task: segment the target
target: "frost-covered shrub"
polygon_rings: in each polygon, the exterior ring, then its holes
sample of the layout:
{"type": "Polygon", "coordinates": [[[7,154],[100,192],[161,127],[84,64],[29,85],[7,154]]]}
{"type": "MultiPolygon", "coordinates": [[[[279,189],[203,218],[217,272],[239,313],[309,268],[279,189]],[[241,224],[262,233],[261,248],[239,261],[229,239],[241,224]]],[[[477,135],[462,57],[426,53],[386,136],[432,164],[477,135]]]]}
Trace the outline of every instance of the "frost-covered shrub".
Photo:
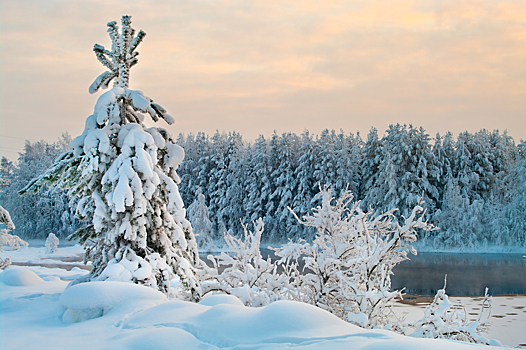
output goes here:
{"type": "Polygon", "coordinates": [[[70,237],[88,245],[85,258],[94,261],[89,280],[103,280],[113,278],[119,265],[130,273],[125,273],[134,282],[154,287],[167,294],[174,295],[175,291],[170,282],[178,275],[183,289],[182,299],[199,300],[201,292],[199,282],[195,274],[195,268],[200,262],[191,225],[186,219],[186,211],[178,190],[179,178],[176,171],[184,157],[184,152],[166,129],[155,127],[147,128],[143,123],[147,113],[155,123],[161,119],[172,125],[174,121],[165,109],[139,91],[129,89],[129,69],[137,63],[137,48],[146,34],[140,30],[136,36],[129,16],[123,16],[120,33],[115,21],[108,23],[108,32],[112,42],[111,51],[97,44],[93,48],[98,59],[108,70],[99,76],[90,87],[90,94],[107,87],[114,78],[114,87],[99,97],[92,115],[87,118],[84,132],[72,141],[69,151],[60,156],[46,173],[31,181],[20,193],[36,192],[46,184],[56,184],[69,189],[69,195],[80,197],[76,209],[76,215],[81,219],[89,222],[70,237]]]}
{"type": "MultiPolygon", "coordinates": [[[[26,246],[29,244],[17,236],[9,234],[9,231],[15,229],[15,226],[12,221],[9,212],[0,205],[0,224],[5,224],[6,228],[0,229],[0,251],[3,251],[3,246],[9,246],[13,249],[17,250],[21,248],[21,246],[26,246]]],[[[5,260],[3,263],[6,264],[5,260]]]]}
{"type": "Polygon", "coordinates": [[[46,252],[48,254],[52,254],[57,252],[58,250],[59,240],[55,235],[54,233],[49,233],[49,234],[45,242],[46,252]]]}
{"type": "MultiPolygon", "coordinates": [[[[3,224],[7,227],[0,229],[0,251],[3,251],[3,247],[7,245],[16,250],[20,249],[20,246],[26,246],[29,244],[18,237],[19,236],[9,234],[8,231],[15,229],[15,225],[14,225],[10,216],[9,212],[0,205],[0,224],[3,224]]],[[[5,259],[0,258],[0,270],[4,270],[12,263],[9,257],[5,259]]]]}
{"type": "Polygon", "coordinates": [[[416,230],[432,230],[433,226],[422,220],[424,212],[422,206],[418,205],[412,209],[411,215],[400,225],[393,215],[394,209],[373,217],[373,211],[363,212],[360,207],[360,202],[353,202],[353,194],[346,189],[338,199],[333,198],[331,188],[326,186],[320,191],[321,205],[313,209],[313,213],[305,216],[302,220],[295,216],[302,224],[316,229],[316,236],[311,244],[301,240],[296,243],[291,242],[275,250],[277,255],[281,257],[278,263],[288,268],[295,268],[300,263],[304,264],[303,274],[295,274],[291,285],[295,290],[295,294],[305,301],[324,309],[347,321],[363,327],[370,328],[389,323],[388,310],[394,299],[401,296],[401,291],[390,291],[392,270],[395,265],[407,258],[407,252],[417,253],[409,244],[417,239],[416,230]]]}
{"type": "Polygon", "coordinates": [[[286,277],[277,273],[277,266],[271,261],[270,257],[263,259],[260,250],[261,237],[264,230],[264,224],[262,219],[258,219],[254,224],[254,232],[250,231],[243,225],[244,234],[239,239],[227,232],[224,237],[228,246],[232,253],[231,255],[224,252],[218,257],[208,256],[209,260],[213,263],[213,268],[208,270],[207,280],[203,285],[203,293],[218,291],[237,296],[246,306],[263,306],[277,300],[292,299],[286,292],[292,288],[289,284],[290,276],[286,277]],[[224,266],[224,270],[218,274],[218,270],[224,266]]]}
{"type": "MultiPolygon", "coordinates": [[[[491,313],[491,298],[488,294],[488,289],[486,288],[485,295],[478,318],[475,321],[469,322],[465,311],[461,305],[453,305],[445,291],[446,287],[446,279],[445,279],[443,288],[437,291],[433,301],[425,308],[423,317],[419,320],[411,324],[405,325],[414,330],[409,336],[421,338],[449,339],[466,342],[490,345],[501,345],[495,340],[489,340],[479,334],[485,330],[491,313]]],[[[407,328],[403,333],[408,333],[407,328]]]]}

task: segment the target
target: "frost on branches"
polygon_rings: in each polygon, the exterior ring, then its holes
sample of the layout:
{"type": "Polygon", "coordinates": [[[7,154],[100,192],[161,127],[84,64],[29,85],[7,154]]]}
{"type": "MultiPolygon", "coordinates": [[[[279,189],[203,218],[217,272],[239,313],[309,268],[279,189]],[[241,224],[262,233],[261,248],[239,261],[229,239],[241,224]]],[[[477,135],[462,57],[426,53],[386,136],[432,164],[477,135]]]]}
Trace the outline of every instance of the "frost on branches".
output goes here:
{"type": "MultiPolygon", "coordinates": [[[[421,338],[449,339],[472,343],[501,346],[497,340],[489,340],[479,334],[484,330],[491,313],[491,298],[488,294],[488,289],[485,290],[485,296],[483,301],[478,319],[472,322],[468,322],[466,312],[462,313],[459,311],[462,307],[459,305],[454,306],[445,291],[446,287],[447,275],[446,276],[443,288],[437,291],[433,301],[425,308],[423,317],[416,322],[407,326],[415,330],[409,336],[421,338]]],[[[403,333],[407,333],[406,329],[403,333]]]]}
{"type": "Polygon", "coordinates": [[[100,87],[105,88],[114,80],[113,88],[101,95],[96,104],[93,114],[86,119],[84,132],[71,143],[70,150],[59,157],[46,173],[30,182],[20,193],[37,191],[45,184],[56,184],[69,189],[70,195],[80,197],[75,214],[81,219],[88,221],[88,225],[74,233],[71,238],[87,244],[86,258],[94,261],[89,280],[110,280],[129,281],[153,287],[172,295],[176,293],[170,282],[177,274],[183,287],[181,298],[198,301],[201,293],[200,286],[195,274],[195,267],[199,262],[196,242],[178,189],[179,179],[176,170],[184,158],[184,151],[165,129],[156,127],[146,128],[143,123],[146,113],[156,122],[163,118],[170,125],[174,119],[159,105],[140,91],[129,89],[129,69],[137,63],[137,47],[146,35],[140,30],[136,36],[129,16],[123,16],[120,34],[116,22],[108,22],[108,32],[112,42],[111,51],[97,44],[93,48],[98,59],[108,70],[99,76],[90,87],[90,93],[95,93],[100,87]]]}
{"type": "Polygon", "coordinates": [[[243,225],[244,235],[238,238],[227,232],[224,237],[227,244],[232,253],[231,255],[223,252],[216,259],[209,254],[208,258],[212,263],[214,268],[208,269],[207,283],[203,283],[203,293],[218,291],[237,296],[246,306],[264,306],[276,300],[291,299],[286,292],[292,289],[289,283],[291,276],[277,273],[277,267],[270,258],[264,259],[261,254],[260,249],[261,236],[264,230],[263,220],[261,218],[254,222],[254,232],[248,230],[246,225],[243,225]],[[225,269],[221,273],[217,273],[221,267],[225,269]]]}
{"type": "Polygon", "coordinates": [[[294,273],[295,279],[292,283],[305,301],[324,309],[349,322],[368,328],[388,324],[389,308],[395,298],[402,296],[400,291],[390,291],[392,270],[395,265],[407,258],[407,252],[417,253],[409,244],[416,240],[417,229],[429,231],[434,227],[423,220],[424,211],[421,205],[417,205],[402,225],[396,220],[392,209],[373,218],[373,211],[363,212],[360,207],[360,202],[353,202],[353,194],[348,190],[344,191],[339,199],[334,198],[330,187],[325,186],[320,192],[321,204],[301,220],[294,214],[301,224],[316,228],[316,235],[312,244],[301,240],[297,243],[290,243],[274,250],[281,259],[278,263],[286,267],[304,265],[304,274],[294,273]]]}
{"type": "MultiPolygon", "coordinates": [[[[0,205],[0,224],[3,224],[7,227],[0,229],[0,251],[3,251],[3,247],[9,245],[13,249],[18,250],[22,246],[26,246],[29,244],[18,237],[19,236],[9,234],[9,231],[15,229],[15,225],[14,225],[10,216],[9,212],[0,205]]],[[[0,270],[3,270],[11,264],[10,258],[4,259],[0,258],[0,270]]]]}
{"type": "Polygon", "coordinates": [[[46,253],[48,254],[52,254],[57,252],[58,250],[59,240],[55,235],[54,233],[49,233],[49,234],[45,242],[46,253]]]}

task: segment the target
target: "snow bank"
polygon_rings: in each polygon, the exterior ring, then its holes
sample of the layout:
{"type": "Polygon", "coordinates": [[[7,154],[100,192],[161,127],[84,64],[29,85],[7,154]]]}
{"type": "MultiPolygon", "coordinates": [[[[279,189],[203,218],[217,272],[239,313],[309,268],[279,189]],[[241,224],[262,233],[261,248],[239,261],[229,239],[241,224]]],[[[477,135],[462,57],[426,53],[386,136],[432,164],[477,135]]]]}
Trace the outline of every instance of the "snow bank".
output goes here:
{"type": "Polygon", "coordinates": [[[472,349],[475,345],[444,340],[418,339],[403,336],[384,330],[366,330],[350,324],[319,308],[307,304],[290,301],[278,301],[265,307],[257,308],[246,307],[234,302],[232,298],[223,298],[219,295],[210,297],[209,304],[214,306],[205,306],[207,298],[199,305],[181,301],[170,301],[141,311],[122,319],[119,325],[123,330],[134,330],[133,338],[121,338],[120,347],[125,348],[147,343],[151,341],[162,349],[180,345],[178,341],[180,336],[185,346],[179,348],[202,348],[206,349],[229,348],[273,349],[337,349],[341,348],[364,349],[472,349]],[[170,345],[170,338],[174,342],[170,345]]]}
{"type": "MultiPolygon", "coordinates": [[[[18,289],[0,284],[0,298],[2,302],[2,312],[0,334],[2,348],[34,348],[34,338],[38,338],[40,349],[170,349],[211,349],[226,348],[275,349],[402,349],[406,350],[417,349],[488,349],[492,348],[444,340],[418,339],[406,337],[384,330],[366,330],[349,324],[325,311],[310,305],[291,301],[279,301],[262,308],[245,307],[235,297],[224,295],[214,295],[204,299],[200,304],[168,299],[153,289],[129,283],[104,281],[78,284],[66,289],[62,295],[42,293],[5,297],[4,288],[18,289]],[[68,307],[63,320],[71,323],[64,324],[59,319],[59,306],[68,307]],[[74,321],[88,320],[82,324],[74,321]]],[[[42,285],[56,283],[48,282],[42,285]]]]}
{"type": "Polygon", "coordinates": [[[209,295],[199,302],[199,304],[207,306],[214,306],[222,304],[244,306],[244,304],[240,299],[236,297],[231,295],[221,294],[217,294],[215,295],[209,295]]]}
{"type": "MultiPolygon", "coordinates": [[[[492,347],[474,345],[444,340],[418,339],[401,336],[385,330],[366,330],[349,324],[318,308],[296,302],[282,301],[260,308],[245,307],[236,297],[220,294],[208,296],[198,304],[169,299],[155,290],[129,283],[117,282],[95,282],[79,284],[64,290],[68,282],[60,279],[72,279],[87,272],[76,268],[70,271],[56,268],[14,266],[7,271],[22,269],[32,271],[45,281],[29,286],[12,286],[0,282],[0,349],[33,349],[37,338],[39,349],[166,349],[217,349],[222,347],[260,349],[437,349],[491,349],[492,347]],[[63,324],[64,309],[69,310],[64,321],[73,322],[95,317],[85,322],[63,324]]],[[[515,334],[513,341],[504,343],[515,346],[526,342],[523,331],[526,320],[526,296],[518,297],[494,297],[494,315],[491,330],[498,332],[488,337],[505,340],[510,332],[515,334]]],[[[401,315],[407,311],[414,311],[414,315],[408,315],[408,321],[420,318],[424,305],[413,306],[397,303],[397,314],[401,315]]],[[[468,312],[481,303],[474,298],[465,298],[468,312]]]]}
{"type": "Polygon", "coordinates": [[[118,304],[128,300],[136,299],[145,300],[166,300],[166,296],[162,293],[151,288],[131,283],[111,281],[105,281],[103,282],[91,282],[74,285],[64,291],[60,298],[60,303],[66,310],[62,318],[64,323],[80,322],[86,320],[102,316],[111,310],[118,304]]]}
{"type": "Polygon", "coordinates": [[[6,285],[15,286],[30,286],[44,282],[45,281],[41,278],[34,272],[28,269],[22,268],[17,268],[13,266],[6,270],[0,273],[0,281],[6,285]]]}

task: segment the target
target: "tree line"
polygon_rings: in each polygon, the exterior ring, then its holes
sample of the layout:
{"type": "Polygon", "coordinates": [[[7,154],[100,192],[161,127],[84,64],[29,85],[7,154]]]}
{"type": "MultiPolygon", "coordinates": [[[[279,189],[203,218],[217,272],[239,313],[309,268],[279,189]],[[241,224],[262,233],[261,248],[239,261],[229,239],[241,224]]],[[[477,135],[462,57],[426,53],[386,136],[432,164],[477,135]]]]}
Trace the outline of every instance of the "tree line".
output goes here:
{"type": "Polygon", "coordinates": [[[316,136],[306,130],[300,135],[289,132],[280,135],[275,132],[269,139],[261,135],[252,143],[245,142],[239,132],[216,133],[210,137],[203,133],[179,135],[177,143],[185,149],[186,156],[178,171],[181,178],[180,192],[186,204],[194,202],[198,186],[205,197],[216,238],[220,238],[225,231],[242,232],[241,221],[247,223],[262,217],[267,235],[261,239],[270,242],[285,242],[289,239],[312,238],[314,232],[307,227],[300,225],[290,212],[289,207],[301,218],[320,202],[316,195],[320,187],[331,183],[333,193],[339,194],[349,188],[365,210],[370,207],[380,212],[397,208],[396,216],[400,219],[410,214],[410,210],[423,198],[426,218],[441,229],[423,234],[419,239],[423,244],[437,248],[477,248],[491,245],[524,247],[526,240],[526,218],[523,210],[526,199],[525,143],[516,144],[506,132],[482,130],[476,133],[462,132],[455,138],[451,132],[431,138],[421,126],[393,124],[380,136],[376,128],[372,128],[365,140],[358,134],[325,130],[316,136]]]}
{"type": "MultiPolygon", "coordinates": [[[[381,135],[373,127],[365,140],[358,134],[325,130],[315,136],[306,130],[300,135],[289,132],[280,135],[275,132],[268,139],[261,135],[254,142],[246,142],[238,132],[216,133],[210,136],[203,133],[179,135],[176,142],[185,149],[185,158],[177,171],[181,179],[179,190],[187,207],[196,200],[199,187],[208,208],[214,239],[221,239],[225,231],[242,232],[242,224],[262,218],[265,225],[264,241],[277,243],[300,238],[311,239],[315,231],[298,223],[288,208],[302,217],[320,202],[316,196],[321,186],[331,184],[333,193],[339,194],[349,188],[364,209],[371,207],[380,212],[397,208],[396,216],[401,220],[423,197],[426,219],[441,229],[423,234],[419,240],[425,245],[437,248],[477,248],[489,245],[525,247],[526,243],[526,216],[523,209],[526,204],[526,150],[524,141],[517,145],[511,136],[497,131],[462,132],[455,138],[451,132],[431,138],[421,126],[393,124],[381,135]]],[[[64,238],[81,226],[74,216],[74,205],[64,190],[52,187],[38,194],[20,197],[17,193],[32,178],[51,165],[54,159],[67,149],[71,140],[67,134],[54,143],[27,141],[16,165],[3,157],[0,170],[0,204],[10,211],[17,228],[15,233],[24,238],[45,238],[51,231],[64,238]]]]}

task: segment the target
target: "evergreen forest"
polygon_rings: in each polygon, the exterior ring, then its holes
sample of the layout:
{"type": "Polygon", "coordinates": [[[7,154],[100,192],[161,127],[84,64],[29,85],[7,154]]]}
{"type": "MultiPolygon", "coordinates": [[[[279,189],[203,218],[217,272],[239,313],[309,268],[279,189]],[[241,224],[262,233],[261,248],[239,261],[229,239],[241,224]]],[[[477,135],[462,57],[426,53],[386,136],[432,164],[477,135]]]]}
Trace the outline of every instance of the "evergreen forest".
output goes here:
{"type": "MultiPolygon", "coordinates": [[[[236,234],[243,232],[242,224],[262,218],[265,225],[265,236],[261,239],[268,243],[282,243],[300,238],[310,240],[315,233],[312,229],[298,223],[290,211],[294,211],[300,218],[318,204],[320,187],[330,184],[336,197],[349,188],[365,210],[371,207],[380,212],[398,208],[393,214],[400,220],[423,199],[426,219],[441,229],[420,234],[419,243],[430,248],[478,250],[493,246],[506,247],[526,247],[526,142],[517,143],[505,132],[482,130],[476,133],[462,132],[456,137],[450,132],[432,137],[420,126],[392,124],[382,135],[373,127],[365,138],[358,134],[324,130],[317,136],[306,130],[300,135],[294,133],[272,134],[268,139],[261,135],[254,142],[248,142],[237,132],[217,132],[211,136],[201,132],[187,135],[179,134],[176,143],[185,149],[185,158],[177,171],[181,180],[179,190],[187,208],[202,192],[212,226],[213,240],[220,240],[225,232],[236,234]]],[[[0,179],[0,204],[10,212],[17,227],[14,233],[24,238],[45,238],[51,231],[64,238],[81,226],[74,216],[75,205],[64,190],[52,187],[33,195],[18,196],[17,191],[52,164],[54,159],[68,148],[70,140],[67,134],[54,143],[28,141],[16,164],[3,157],[1,162],[0,179]]]]}

